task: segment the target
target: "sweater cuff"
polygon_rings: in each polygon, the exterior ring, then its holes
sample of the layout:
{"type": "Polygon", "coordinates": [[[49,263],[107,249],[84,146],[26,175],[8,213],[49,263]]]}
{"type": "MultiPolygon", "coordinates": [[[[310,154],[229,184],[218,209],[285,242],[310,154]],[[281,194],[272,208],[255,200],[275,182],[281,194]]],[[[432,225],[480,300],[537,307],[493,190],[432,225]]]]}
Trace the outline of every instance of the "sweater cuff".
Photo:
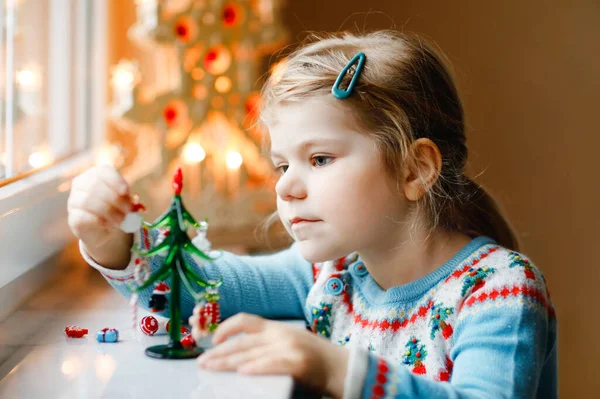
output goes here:
{"type": "Polygon", "coordinates": [[[343,399],[361,399],[363,388],[367,375],[369,362],[369,352],[363,349],[354,347],[350,349],[350,353],[345,381],[344,382],[344,386],[343,399]]]}
{"type": "MultiPolygon", "coordinates": [[[[79,239],[79,246],[80,252],[83,258],[89,265],[97,270],[106,277],[110,279],[116,279],[122,281],[131,279],[134,277],[135,263],[135,256],[131,256],[128,264],[125,269],[113,269],[107,268],[97,263],[87,252],[84,248],[83,242],[79,239]]],[[[139,248],[142,240],[142,228],[134,233],[133,234],[133,244],[132,248],[139,248]]]]}

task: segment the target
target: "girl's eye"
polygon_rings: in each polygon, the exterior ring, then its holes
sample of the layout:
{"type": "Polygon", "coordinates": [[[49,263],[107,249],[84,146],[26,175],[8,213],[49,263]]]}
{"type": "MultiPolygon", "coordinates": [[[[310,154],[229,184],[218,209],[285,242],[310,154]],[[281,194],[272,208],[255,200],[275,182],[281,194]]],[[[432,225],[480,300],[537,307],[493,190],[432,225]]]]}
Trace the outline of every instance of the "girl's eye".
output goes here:
{"type": "Polygon", "coordinates": [[[312,158],[315,166],[319,167],[324,166],[331,162],[333,159],[333,157],[329,156],[316,156],[312,158]]]}
{"type": "Polygon", "coordinates": [[[275,166],[275,171],[283,175],[283,174],[287,171],[288,165],[281,165],[276,167],[275,166]]]}

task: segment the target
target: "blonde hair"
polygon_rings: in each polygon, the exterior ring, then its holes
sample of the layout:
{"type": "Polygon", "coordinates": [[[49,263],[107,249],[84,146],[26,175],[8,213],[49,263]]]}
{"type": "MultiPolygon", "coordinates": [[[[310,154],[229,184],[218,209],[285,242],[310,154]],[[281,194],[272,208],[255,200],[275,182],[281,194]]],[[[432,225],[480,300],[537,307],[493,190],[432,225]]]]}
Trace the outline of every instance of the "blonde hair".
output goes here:
{"type": "MultiPolygon", "coordinates": [[[[471,236],[486,235],[496,240],[500,245],[518,251],[518,244],[515,234],[494,200],[483,188],[464,174],[467,156],[463,108],[446,57],[433,45],[415,34],[385,30],[359,35],[344,33],[320,35],[313,34],[304,45],[283,60],[282,67],[270,76],[262,91],[261,120],[268,124],[274,120],[274,105],[299,102],[313,96],[330,95],[332,86],[341,71],[358,51],[366,54],[366,63],[351,96],[339,102],[351,110],[357,122],[376,144],[388,172],[395,177],[400,175],[402,166],[408,160],[411,143],[420,138],[429,138],[439,147],[443,163],[441,173],[436,182],[417,203],[416,210],[425,210],[427,227],[432,229],[440,227],[448,231],[457,231],[471,236]]],[[[351,76],[346,76],[340,87],[347,87],[351,76]]]]}

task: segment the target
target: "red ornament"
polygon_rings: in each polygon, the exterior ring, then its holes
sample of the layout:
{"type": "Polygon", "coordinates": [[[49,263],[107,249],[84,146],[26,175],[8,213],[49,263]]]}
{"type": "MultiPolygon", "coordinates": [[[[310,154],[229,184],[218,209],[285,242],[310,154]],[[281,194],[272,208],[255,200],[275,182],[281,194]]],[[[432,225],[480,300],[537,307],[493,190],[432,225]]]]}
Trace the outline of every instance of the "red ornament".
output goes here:
{"type": "MultiPolygon", "coordinates": [[[[190,333],[189,329],[188,329],[182,325],[180,327],[180,332],[183,334],[188,334],[190,333]]],[[[170,330],[170,320],[169,320],[166,325],[166,331],[169,332],[170,330]]]]}
{"type": "Polygon", "coordinates": [[[219,302],[209,302],[205,304],[204,309],[204,314],[206,318],[209,325],[214,324],[218,324],[220,321],[220,307],[218,303],[219,302]]]}
{"type": "Polygon", "coordinates": [[[191,335],[189,334],[188,334],[181,340],[181,344],[185,347],[183,348],[192,348],[197,346],[195,341],[191,335]]]}
{"type": "Polygon", "coordinates": [[[183,178],[181,168],[177,168],[173,181],[173,187],[175,194],[176,195],[180,195],[183,188],[183,178]]]}
{"type": "Polygon", "coordinates": [[[214,49],[208,51],[205,57],[204,62],[205,69],[210,70],[213,62],[217,60],[218,55],[218,51],[214,49]]]}
{"type": "Polygon", "coordinates": [[[174,33],[177,39],[185,43],[188,43],[194,39],[196,35],[198,30],[197,25],[194,19],[188,16],[183,16],[176,21],[174,25],[174,33]]]}
{"type": "Polygon", "coordinates": [[[147,335],[152,336],[158,331],[159,325],[157,319],[152,316],[146,316],[141,319],[140,324],[140,328],[143,333],[147,335]]]}
{"type": "Polygon", "coordinates": [[[65,328],[65,332],[68,337],[73,338],[81,338],[85,335],[88,334],[88,329],[84,329],[77,326],[71,325],[70,325],[65,328]]]}
{"type": "Polygon", "coordinates": [[[232,3],[227,5],[223,8],[222,19],[224,27],[229,28],[236,26],[240,22],[242,14],[242,11],[238,5],[232,3]]]}
{"type": "Polygon", "coordinates": [[[258,116],[261,102],[261,99],[260,94],[256,93],[251,93],[246,99],[245,103],[245,107],[246,115],[254,119],[258,116]]]}
{"type": "Polygon", "coordinates": [[[177,109],[174,106],[170,105],[163,110],[163,116],[168,125],[174,125],[178,115],[177,109]]]}

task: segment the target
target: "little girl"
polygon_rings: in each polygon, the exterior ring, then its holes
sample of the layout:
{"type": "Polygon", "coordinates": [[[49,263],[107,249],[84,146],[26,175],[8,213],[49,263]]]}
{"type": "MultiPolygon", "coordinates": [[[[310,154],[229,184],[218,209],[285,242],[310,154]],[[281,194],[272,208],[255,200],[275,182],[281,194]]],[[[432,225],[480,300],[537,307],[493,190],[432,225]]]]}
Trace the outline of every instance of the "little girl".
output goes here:
{"type": "MultiPolygon", "coordinates": [[[[263,88],[262,119],[268,129],[273,163],[281,175],[276,186],[278,215],[295,242],[289,249],[267,256],[238,256],[229,253],[197,270],[210,280],[223,276],[221,311],[225,319],[212,338],[216,346],[198,358],[201,367],[255,374],[290,374],[301,384],[334,398],[496,398],[551,398],[557,396],[556,320],[543,275],[519,250],[514,234],[489,195],[464,174],[467,156],[462,105],[444,58],[432,46],[415,36],[388,30],[359,36],[344,34],[319,39],[291,54],[263,88]],[[267,318],[305,318],[312,332],[267,318]]],[[[142,231],[130,236],[117,229],[129,207],[127,183],[113,169],[93,168],[74,180],[69,203],[70,226],[80,240],[82,254],[122,295],[128,295],[122,282],[132,278],[135,260],[130,258],[130,248],[157,238],[157,231],[142,231]]],[[[182,302],[184,318],[192,314],[193,299],[184,292],[182,302]]],[[[139,295],[147,301],[153,289],[139,295]]],[[[153,271],[161,260],[150,259],[153,271]]]]}

